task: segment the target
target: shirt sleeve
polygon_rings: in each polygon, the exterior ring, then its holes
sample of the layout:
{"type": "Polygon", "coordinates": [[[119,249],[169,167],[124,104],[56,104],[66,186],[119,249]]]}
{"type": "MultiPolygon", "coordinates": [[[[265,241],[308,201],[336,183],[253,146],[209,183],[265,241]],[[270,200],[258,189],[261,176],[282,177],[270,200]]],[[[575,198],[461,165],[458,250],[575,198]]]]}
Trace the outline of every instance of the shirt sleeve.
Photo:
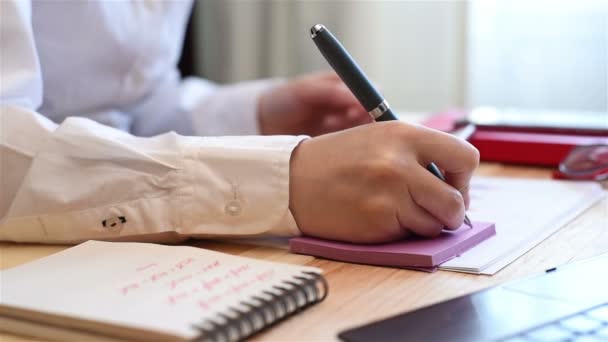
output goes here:
{"type": "Polygon", "coordinates": [[[285,79],[266,79],[222,85],[196,77],[189,77],[183,80],[179,80],[179,73],[174,70],[167,74],[147,96],[139,101],[135,107],[129,109],[134,119],[130,124],[129,131],[138,136],[151,136],[160,134],[168,130],[172,130],[184,135],[213,136],[256,135],[261,133],[258,120],[258,100],[263,93],[285,83],[285,79]]]}
{"type": "Polygon", "coordinates": [[[182,108],[186,108],[191,114],[193,125],[193,134],[203,136],[236,135],[254,135],[261,134],[257,115],[258,109],[258,100],[263,93],[286,82],[282,79],[270,79],[258,80],[226,85],[217,85],[199,78],[191,77],[182,81],[182,99],[189,99],[193,104],[182,104],[182,108]]]}
{"type": "MultiPolygon", "coordinates": [[[[57,125],[37,112],[43,93],[39,64],[31,28],[31,11],[28,1],[0,1],[2,11],[0,58],[0,152],[0,240],[31,242],[72,243],[91,239],[147,241],[177,241],[186,237],[226,237],[264,235],[295,235],[299,233],[289,209],[289,161],[292,151],[304,137],[288,136],[246,136],[202,137],[184,136],[172,132],[150,137],[138,137],[84,118],[71,117],[57,125]]],[[[238,133],[253,129],[251,121],[248,126],[236,129],[238,133]]]]}

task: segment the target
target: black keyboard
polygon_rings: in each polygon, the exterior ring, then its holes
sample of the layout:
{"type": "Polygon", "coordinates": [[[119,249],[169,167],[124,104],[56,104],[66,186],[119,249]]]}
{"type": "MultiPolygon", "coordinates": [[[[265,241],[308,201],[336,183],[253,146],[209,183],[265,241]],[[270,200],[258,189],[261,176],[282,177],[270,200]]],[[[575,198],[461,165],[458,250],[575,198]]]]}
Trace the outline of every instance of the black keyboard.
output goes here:
{"type": "Polygon", "coordinates": [[[608,302],[601,305],[541,326],[520,333],[501,340],[503,342],[528,342],[533,341],[537,342],[546,341],[562,341],[591,342],[608,341],[608,302]]]}

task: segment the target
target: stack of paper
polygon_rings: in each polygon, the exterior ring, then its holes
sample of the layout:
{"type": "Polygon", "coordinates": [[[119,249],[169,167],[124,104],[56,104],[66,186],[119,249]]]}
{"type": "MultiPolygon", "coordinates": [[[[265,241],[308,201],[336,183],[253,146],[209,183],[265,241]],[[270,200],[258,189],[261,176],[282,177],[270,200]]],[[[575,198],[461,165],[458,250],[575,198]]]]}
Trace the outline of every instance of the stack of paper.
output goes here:
{"type": "Polygon", "coordinates": [[[458,257],[441,265],[439,269],[446,270],[492,275],[515,260],[603,198],[605,193],[599,184],[592,182],[582,182],[524,179],[475,177],[471,186],[471,206],[467,214],[472,220],[496,222],[496,235],[458,257]]]}

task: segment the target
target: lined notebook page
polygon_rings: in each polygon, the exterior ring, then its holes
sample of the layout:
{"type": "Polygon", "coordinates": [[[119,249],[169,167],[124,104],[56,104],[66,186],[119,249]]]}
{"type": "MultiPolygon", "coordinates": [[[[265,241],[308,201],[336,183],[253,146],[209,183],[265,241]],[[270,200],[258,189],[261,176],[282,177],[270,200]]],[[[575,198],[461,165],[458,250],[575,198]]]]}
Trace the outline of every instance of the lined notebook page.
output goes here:
{"type": "Polygon", "coordinates": [[[11,306],[164,333],[188,339],[198,335],[194,326],[239,303],[305,272],[321,273],[317,268],[288,265],[246,258],[190,247],[132,243],[117,243],[90,241],[31,263],[0,272],[0,303],[4,306],[11,306]]]}

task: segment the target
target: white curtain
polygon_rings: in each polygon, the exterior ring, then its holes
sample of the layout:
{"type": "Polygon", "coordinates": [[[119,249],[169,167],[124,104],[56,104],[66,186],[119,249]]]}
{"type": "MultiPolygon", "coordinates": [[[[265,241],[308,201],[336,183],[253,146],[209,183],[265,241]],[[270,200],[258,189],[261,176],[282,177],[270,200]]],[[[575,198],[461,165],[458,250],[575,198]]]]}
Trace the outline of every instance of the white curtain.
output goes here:
{"type": "Polygon", "coordinates": [[[519,107],[608,111],[608,0],[495,0],[463,1],[370,1],[238,0],[202,0],[197,5],[197,29],[200,39],[197,52],[201,74],[214,80],[224,82],[275,76],[286,77],[329,68],[310,39],[309,28],[316,23],[325,24],[343,43],[396,109],[410,111],[432,111],[454,107],[487,105],[519,107]]]}
{"type": "Polygon", "coordinates": [[[329,1],[263,0],[204,0],[199,2],[196,11],[196,33],[199,38],[196,56],[199,61],[199,73],[211,79],[222,82],[230,82],[248,79],[277,76],[286,77],[329,68],[310,38],[309,30],[314,24],[321,23],[327,26],[343,43],[370,77],[379,87],[393,107],[404,110],[417,111],[435,110],[464,105],[465,25],[466,3],[461,1],[329,1]]]}
{"type": "Polygon", "coordinates": [[[608,0],[560,1],[536,0],[532,1],[512,0],[508,1],[474,1],[469,6],[467,82],[468,88],[467,105],[472,106],[482,105],[577,110],[608,111],[608,0]]]}

